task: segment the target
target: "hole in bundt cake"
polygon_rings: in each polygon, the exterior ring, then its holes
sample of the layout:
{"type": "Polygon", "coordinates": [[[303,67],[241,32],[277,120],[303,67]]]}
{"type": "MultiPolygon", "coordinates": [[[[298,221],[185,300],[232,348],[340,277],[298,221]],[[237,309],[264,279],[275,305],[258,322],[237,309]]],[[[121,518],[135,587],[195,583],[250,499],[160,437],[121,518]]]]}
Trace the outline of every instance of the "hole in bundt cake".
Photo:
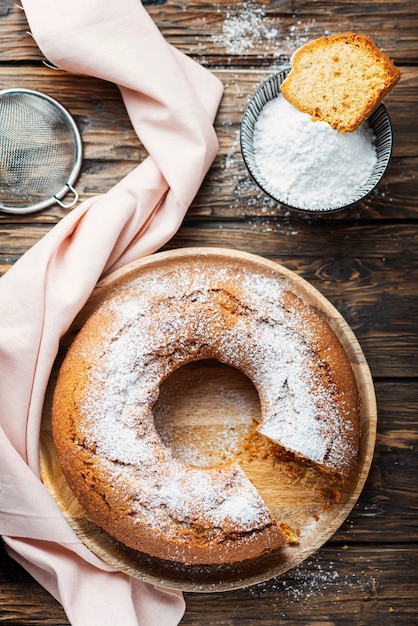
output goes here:
{"type": "Polygon", "coordinates": [[[210,358],[186,364],[174,371],[161,385],[159,397],[153,408],[155,426],[164,444],[171,448],[175,457],[190,464],[201,467],[209,467],[216,464],[230,461],[237,457],[246,439],[253,431],[260,418],[260,404],[257,391],[248,377],[238,370],[210,358]]]}

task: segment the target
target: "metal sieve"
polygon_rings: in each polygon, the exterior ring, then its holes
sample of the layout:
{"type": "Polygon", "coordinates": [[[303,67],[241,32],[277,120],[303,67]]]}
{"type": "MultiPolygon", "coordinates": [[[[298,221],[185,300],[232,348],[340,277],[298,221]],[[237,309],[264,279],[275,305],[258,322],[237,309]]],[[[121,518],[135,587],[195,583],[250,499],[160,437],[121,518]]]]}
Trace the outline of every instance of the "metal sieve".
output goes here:
{"type": "Polygon", "coordinates": [[[81,166],[82,152],[81,138],[76,124],[66,109],[54,99],[34,90],[15,88],[0,91],[0,211],[17,214],[38,211],[56,203],[65,208],[72,208],[78,200],[78,194],[72,186],[78,175],[81,166]],[[61,200],[69,191],[72,195],[71,202],[64,204],[61,200]]]}

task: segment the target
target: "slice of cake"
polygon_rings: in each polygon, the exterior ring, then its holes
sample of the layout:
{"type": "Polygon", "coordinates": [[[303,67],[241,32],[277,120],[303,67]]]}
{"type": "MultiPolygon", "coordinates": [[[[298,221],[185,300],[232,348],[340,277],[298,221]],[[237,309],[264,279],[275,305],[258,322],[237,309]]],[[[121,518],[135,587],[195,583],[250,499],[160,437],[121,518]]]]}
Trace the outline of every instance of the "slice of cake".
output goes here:
{"type": "Polygon", "coordinates": [[[299,110],[310,115],[314,121],[325,121],[341,132],[353,131],[360,126],[400,79],[400,72],[389,57],[380,51],[372,39],[365,35],[348,32],[315,39],[298,49],[292,56],[290,73],[281,86],[282,95],[299,110]]]}

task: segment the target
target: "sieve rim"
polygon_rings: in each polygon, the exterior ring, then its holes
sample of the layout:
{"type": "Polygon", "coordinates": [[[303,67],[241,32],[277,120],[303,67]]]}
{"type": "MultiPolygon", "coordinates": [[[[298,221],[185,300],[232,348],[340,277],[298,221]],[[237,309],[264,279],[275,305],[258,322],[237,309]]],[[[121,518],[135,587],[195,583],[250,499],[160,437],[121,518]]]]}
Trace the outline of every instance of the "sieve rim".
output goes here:
{"type": "Polygon", "coordinates": [[[48,207],[56,203],[63,208],[72,208],[78,200],[79,196],[73,187],[74,182],[77,178],[81,168],[82,158],[82,142],[79,130],[73,118],[67,109],[58,101],[45,93],[35,90],[27,88],[7,88],[0,91],[0,99],[8,95],[21,93],[38,97],[48,102],[59,109],[69,126],[73,136],[75,147],[75,157],[73,166],[68,176],[66,183],[52,196],[36,203],[21,207],[11,206],[0,201],[0,211],[16,214],[22,214],[35,212],[48,207]],[[73,194],[74,198],[70,204],[66,205],[60,201],[69,191],[73,194]]]}

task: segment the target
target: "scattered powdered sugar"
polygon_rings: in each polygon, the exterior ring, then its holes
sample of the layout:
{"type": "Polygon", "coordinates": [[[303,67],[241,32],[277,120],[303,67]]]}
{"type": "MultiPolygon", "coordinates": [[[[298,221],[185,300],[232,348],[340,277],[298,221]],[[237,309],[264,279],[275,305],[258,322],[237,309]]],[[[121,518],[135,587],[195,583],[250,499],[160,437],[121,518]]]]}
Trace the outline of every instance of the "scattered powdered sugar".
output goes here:
{"type": "Polygon", "coordinates": [[[352,132],[340,133],[325,122],[313,122],[308,114],[300,112],[280,94],[264,106],[254,126],[254,140],[255,158],[261,179],[270,193],[289,205],[312,210],[342,206],[348,203],[353,194],[367,181],[377,160],[372,130],[365,124],[352,132]]]}
{"type": "MultiPolygon", "coordinates": [[[[346,593],[357,591],[365,601],[376,595],[377,582],[375,577],[369,570],[366,562],[360,557],[350,573],[342,574],[338,571],[338,562],[323,559],[319,552],[278,578],[254,586],[249,589],[249,593],[259,598],[267,597],[272,605],[277,603],[278,610],[282,611],[282,617],[286,619],[286,607],[294,604],[311,610],[318,607],[324,598],[329,602],[338,602],[346,593]]],[[[351,615],[351,623],[355,623],[355,619],[351,615]]],[[[347,545],[342,548],[347,550],[347,545]]]]}
{"type": "Polygon", "coordinates": [[[221,34],[217,34],[213,36],[214,43],[224,46],[228,53],[232,53],[241,54],[254,48],[264,41],[273,41],[277,38],[278,32],[276,28],[272,27],[265,17],[264,7],[247,6],[236,10],[228,10],[223,25],[221,34]]]}
{"type": "Polygon", "coordinates": [[[278,28],[281,24],[280,19],[276,17],[274,22],[266,15],[265,6],[256,4],[252,2],[241,2],[239,8],[228,8],[222,26],[221,32],[213,35],[212,39],[215,44],[224,47],[226,52],[232,55],[240,55],[251,52],[257,52],[258,57],[273,54],[276,61],[279,56],[289,56],[298,48],[309,40],[309,33],[315,24],[315,20],[303,22],[297,19],[287,32],[287,26],[280,33],[278,28]]]}

